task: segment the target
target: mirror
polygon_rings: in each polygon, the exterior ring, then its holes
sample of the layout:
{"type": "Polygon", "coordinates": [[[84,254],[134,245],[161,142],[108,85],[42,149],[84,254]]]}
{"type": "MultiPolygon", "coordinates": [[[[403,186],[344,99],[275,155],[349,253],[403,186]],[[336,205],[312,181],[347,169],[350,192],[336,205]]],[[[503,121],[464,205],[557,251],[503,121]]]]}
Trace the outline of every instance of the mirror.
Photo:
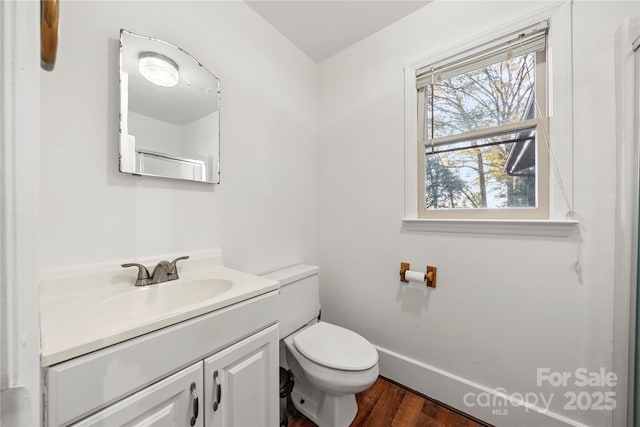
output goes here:
{"type": "Polygon", "coordinates": [[[120,31],[120,172],[210,183],[220,183],[219,147],[220,143],[219,129],[220,115],[220,81],[192,56],[177,46],[154,38],[137,35],[125,30],[120,31]]]}

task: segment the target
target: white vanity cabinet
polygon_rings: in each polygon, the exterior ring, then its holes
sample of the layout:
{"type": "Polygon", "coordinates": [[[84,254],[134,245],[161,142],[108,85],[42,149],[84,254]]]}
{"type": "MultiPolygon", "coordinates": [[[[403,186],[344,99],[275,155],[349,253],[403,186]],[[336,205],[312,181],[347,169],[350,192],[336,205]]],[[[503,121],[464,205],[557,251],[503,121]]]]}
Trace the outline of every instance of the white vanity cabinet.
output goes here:
{"type": "Polygon", "coordinates": [[[144,389],[73,425],[73,427],[141,426],[187,426],[202,427],[204,423],[202,414],[203,378],[203,363],[199,362],[155,384],[144,389]]]}
{"type": "Polygon", "coordinates": [[[277,370],[273,368],[278,359],[278,327],[272,326],[179,372],[120,401],[72,425],[76,427],[139,426],[192,426],[196,427],[259,426],[275,426],[279,424],[277,370]]]}
{"type": "Polygon", "coordinates": [[[226,426],[279,426],[278,389],[278,338],[277,305],[278,291],[276,290],[156,331],[56,364],[43,368],[43,427],[64,426],[226,426]],[[217,410],[213,409],[213,401],[218,401],[217,410]]]}
{"type": "Polygon", "coordinates": [[[278,331],[274,328],[269,328],[204,360],[205,390],[205,427],[247,426],[279,426],[279,399],[278,354],[278,331]],[[272,369],[275,363],[276,369],[272,369]]]}

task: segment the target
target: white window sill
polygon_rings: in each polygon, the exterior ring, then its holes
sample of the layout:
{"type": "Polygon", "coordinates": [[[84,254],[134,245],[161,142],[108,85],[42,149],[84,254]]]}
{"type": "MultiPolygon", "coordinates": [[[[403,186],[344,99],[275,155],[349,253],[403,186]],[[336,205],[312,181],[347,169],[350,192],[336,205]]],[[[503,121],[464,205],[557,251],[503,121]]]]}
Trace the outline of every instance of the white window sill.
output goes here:
{"type": "Polygon", "coordinates": [[[403,225],[407,231],[447,233],[482,234],[559,237],[566,238],[578,231],[579,222],[574,220],[536,220],[468,219],[402,219],[403,225]]]}

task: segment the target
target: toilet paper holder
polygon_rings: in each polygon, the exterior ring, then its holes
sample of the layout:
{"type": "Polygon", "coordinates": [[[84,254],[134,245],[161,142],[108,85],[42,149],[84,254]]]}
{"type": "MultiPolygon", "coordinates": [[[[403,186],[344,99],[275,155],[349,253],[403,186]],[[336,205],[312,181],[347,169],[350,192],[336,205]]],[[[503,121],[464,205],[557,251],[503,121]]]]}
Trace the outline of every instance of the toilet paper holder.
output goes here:
{"type": "MultiPolygon", "coordinates": [[[[424,277],[424,281],[427,287],[436,288],[436,278],[437,268],[434,266],[427,266],[425,272],[424,277]]],[[[400,280],[405,283],[409,283],[409,281],[406,277],[406,272],[410,270],[410,264],[408,263],[402,262],[400,266],[400,280]]]]}

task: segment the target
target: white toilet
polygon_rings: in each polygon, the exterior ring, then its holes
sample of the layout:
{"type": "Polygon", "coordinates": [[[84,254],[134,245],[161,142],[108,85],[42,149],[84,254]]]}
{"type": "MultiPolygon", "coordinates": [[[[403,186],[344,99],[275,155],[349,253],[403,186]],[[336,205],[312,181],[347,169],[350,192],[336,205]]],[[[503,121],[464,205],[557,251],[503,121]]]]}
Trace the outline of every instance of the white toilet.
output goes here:
{"type": "Polygon", "coordinates": [[[279,315],[280,347],[280,365],[291,368],[295,383],[291,396],[294,406],[302,413],[320,427],[347,427],[355,417],[358,411],[355,394],[371,386],[377,379],[379,372],[377,351],[365,338],[350,330],[328,323],[317,320],[319,312],[318,267],[307,265],[297,265],[265,275],[265,277],[280,281],[279,315]]]}

